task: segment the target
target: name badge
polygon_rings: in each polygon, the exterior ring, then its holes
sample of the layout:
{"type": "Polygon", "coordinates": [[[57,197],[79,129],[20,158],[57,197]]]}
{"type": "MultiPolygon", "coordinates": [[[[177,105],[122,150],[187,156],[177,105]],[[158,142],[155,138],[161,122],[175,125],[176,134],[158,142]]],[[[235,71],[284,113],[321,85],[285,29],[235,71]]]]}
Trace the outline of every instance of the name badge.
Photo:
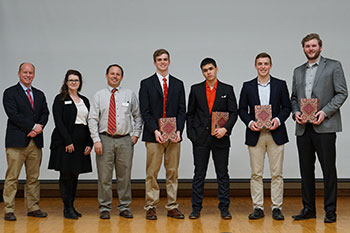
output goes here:
{"type": "Polygon", "coordinates": [[[122,106],[127,107],[129,106],[129,102],[124,102],[123,101],[122,106]]]}
{"type": "Polygon", "coordinates": [[[72,101],[70,99],[69,101],[65,101],[64,103],[65,105],[72,104],[72,101]]]}

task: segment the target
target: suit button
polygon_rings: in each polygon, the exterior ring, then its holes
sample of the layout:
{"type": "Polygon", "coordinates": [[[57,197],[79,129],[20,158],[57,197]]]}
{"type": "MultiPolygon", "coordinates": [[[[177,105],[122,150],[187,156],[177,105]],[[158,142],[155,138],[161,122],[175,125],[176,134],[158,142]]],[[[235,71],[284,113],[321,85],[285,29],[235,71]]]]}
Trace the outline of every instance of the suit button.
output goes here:
{"type": "Polygon", "coordinates": [[[209,127],[206,127],[207,130],[209,130],[209,127]]]}

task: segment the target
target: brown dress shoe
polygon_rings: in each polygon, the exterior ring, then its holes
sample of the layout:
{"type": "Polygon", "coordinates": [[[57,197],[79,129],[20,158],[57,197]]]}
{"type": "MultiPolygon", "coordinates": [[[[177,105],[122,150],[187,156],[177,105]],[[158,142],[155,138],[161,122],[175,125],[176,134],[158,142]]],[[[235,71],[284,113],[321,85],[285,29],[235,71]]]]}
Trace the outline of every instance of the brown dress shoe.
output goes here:
{"type": "Polygon", "coordinates": [[[176,208],[169,210],[167,214],[168,217],[171,217],[177,219],[184,219],[184,215],[176,208]]]}
{"type": "Polygon", "coordinates": [[[155,220],[157,219],[156,208],[152,208],[148,210],[147,209],[146,215],[146,219],[151,220],[155,220]]]}
{"type": "Polygon", "coordinates": [[[47,213],[42,211],[39,209],[38,210],[32,211],[27,213],[27,216],[42,218],[44,218],[48,216],[48,215],[47,213]]]}
{"type": "Polygon", "coordinates": [[[9,212],[11,213],[5,213],[4,218],[4,220],[9,221],[16,221],[16,217],[13,212],[9,212]]]}

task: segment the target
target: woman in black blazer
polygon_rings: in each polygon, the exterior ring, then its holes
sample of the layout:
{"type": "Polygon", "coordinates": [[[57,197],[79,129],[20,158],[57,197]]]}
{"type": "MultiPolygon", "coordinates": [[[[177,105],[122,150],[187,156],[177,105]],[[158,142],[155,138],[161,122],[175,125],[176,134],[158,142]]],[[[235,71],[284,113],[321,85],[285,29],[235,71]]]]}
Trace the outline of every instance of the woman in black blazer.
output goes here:
{"type": "Polygon", "coordinates": [[[64,206],[64,218],[77,219],[83,215],[76,211],[73,204],[75,197],[79,174],[92,171],[90,154],[93,144],[87,124],[88,112],[90,105],[88,99],[78,93],[81,89],[82,85],[82,77],[79,71],[73,70],[68,70],[65,76],[64,82],[61,88],[61,93],[56,96],[53,105],[53,113],[55,125],[51,138],[49,168],[60,172],[59,185],[62,199],[64,206]]]}

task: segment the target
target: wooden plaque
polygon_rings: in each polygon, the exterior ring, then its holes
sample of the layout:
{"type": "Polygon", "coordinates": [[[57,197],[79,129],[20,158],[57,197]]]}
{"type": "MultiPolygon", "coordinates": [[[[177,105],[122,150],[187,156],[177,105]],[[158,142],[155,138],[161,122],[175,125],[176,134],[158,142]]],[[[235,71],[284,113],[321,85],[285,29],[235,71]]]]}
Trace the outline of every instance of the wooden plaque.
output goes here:
{"type": "Polygon", "coordinates": [[[302,119],[308,123],[312,123],[316,121],[317,121],[315,114],[316,114],[318,110],[319,100],[316,98],[301,98],[300,103],[300,107],[302,115],[301,114],[302,119]]]}
{"type": "Polygon", "coordinates": [[[177,131],[176,124],[176,117],[170,117],[166,118],[159,118],[158,122],[159,124],[159,130],[161,133],[163,138],[168,141],[170,142],[174,142],[175,141],[177,137],[176,132],[177,131]]]}
{"type": "Polygon", "coordinates": [[[215,129],[224,127],[229,117],[229,113],[227,112],[212,112],[212,120],[211,131],[211,135],[215,135],[215,129]]]}
{"type": "Polygon", "coordinates": [[[254,106],[255,114],[255,118],[257,123],[257,127],[260,129],[267,129],[271,128],[272,124],[271,120],[272,118],[272,109],[271,105],[256,105],[254,106]]]}

